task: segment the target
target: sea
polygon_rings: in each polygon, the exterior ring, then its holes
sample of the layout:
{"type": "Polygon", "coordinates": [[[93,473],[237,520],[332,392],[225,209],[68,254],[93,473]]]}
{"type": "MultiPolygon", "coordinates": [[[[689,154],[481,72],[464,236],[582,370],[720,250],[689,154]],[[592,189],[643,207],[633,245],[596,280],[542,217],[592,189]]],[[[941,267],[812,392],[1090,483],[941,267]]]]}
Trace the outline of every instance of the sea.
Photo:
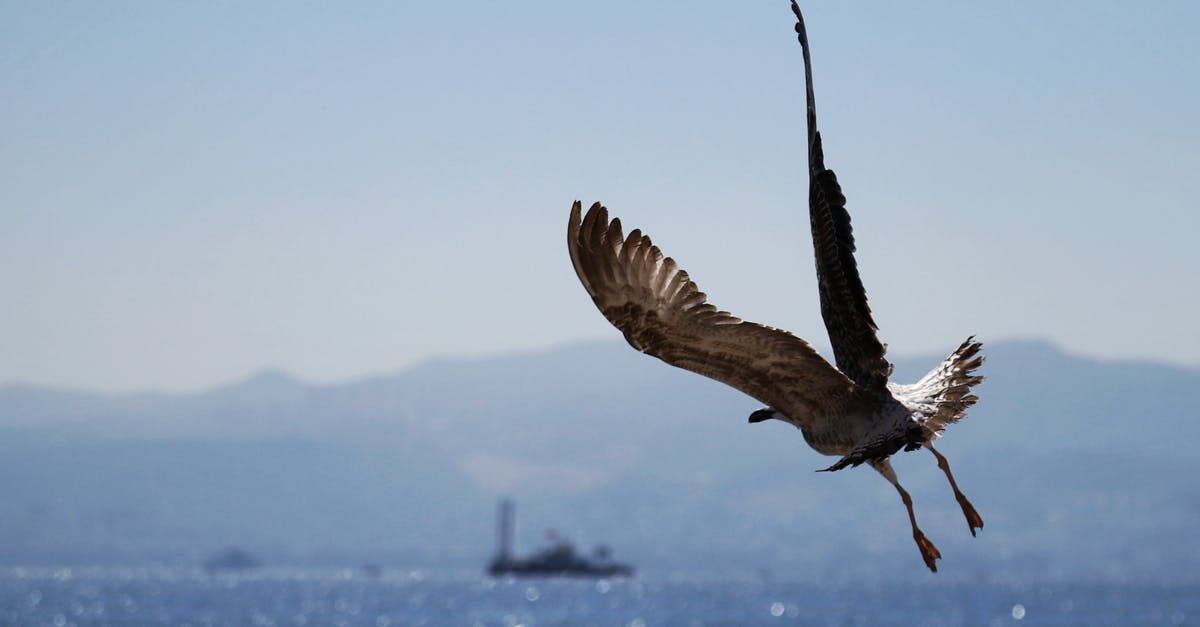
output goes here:
{"type": "Polygon", "coordinates": [[[197,568],[34,568],[0,567],[0,624],[27,626],[139,625],[238,626],[311,625],[389,627],[394,626],[580,626],[905,625],[1200,625],[1200,583],[965,581],[931,574],[869,583],[852,580],[834,582],[777,580],[763,577],[694,576],[683,574],[639,576],[627,579],[493,578],[473,573],[435,573],[424,571],[390,571],[265,569],[243,574],[209,574],[197,568]]]}

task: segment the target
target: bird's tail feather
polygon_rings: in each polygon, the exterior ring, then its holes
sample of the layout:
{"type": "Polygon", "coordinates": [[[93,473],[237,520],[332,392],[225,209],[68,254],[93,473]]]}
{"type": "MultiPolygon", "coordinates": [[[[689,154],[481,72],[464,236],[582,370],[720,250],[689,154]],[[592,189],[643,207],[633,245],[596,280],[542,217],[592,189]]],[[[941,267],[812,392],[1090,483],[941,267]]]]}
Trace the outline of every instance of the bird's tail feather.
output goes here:
{"type": "Polygon", "coordinates": [[[908,387],[908,393],[931,405],[933,410],[924,423],[931,439],[939,436],[946,427],[966,417],[966,410],[977,402],[978,398],[971,390],[973,386],[980,384],[985,378],[975,372],[983,363],[985,358],[981,353],[982,344],[972,336],[965,341],[945,360],[916,383],[908,387]]]}
{"type": "Polygon", "coordinates": [[[878,459],[884,459],[900,450],[911,451],[921,447],[923,443],[938,438],[947,426],[964,418],[968,408],[977,402],[978,397],[971,393],[971,388],[983,381],[984,377],[974,372],[985,362],[981,352],[982,344],[974,341],[973,335],[960,345],[952,354],[915,384],[907,385],[888,384],[893,393],[921,416],[920,424],[902,434],[895,434],[859,447],[824,471],[834,471],[878,459]]]}

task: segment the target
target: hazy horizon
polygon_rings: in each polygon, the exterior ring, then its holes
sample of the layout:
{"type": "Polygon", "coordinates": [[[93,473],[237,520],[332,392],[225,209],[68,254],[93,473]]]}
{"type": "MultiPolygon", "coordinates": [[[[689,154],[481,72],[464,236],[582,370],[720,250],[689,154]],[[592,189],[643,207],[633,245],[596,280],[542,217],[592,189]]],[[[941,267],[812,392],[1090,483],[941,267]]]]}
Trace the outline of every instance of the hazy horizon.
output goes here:
{"type": "MultiPolygon", "coordinates": [[[[553,345],[475,354],[432,354],[394,368],[361,373],[338,379],[323,380],[310,378],[282,366],[267,364],[244,373],[192,388],[178,388],[134,387],[118,389],[101,389],[78,386],[51,384],[17,379],[0,382],[0,387],[24,387],[116,397],[143,395],[179,395],[202,394],[249,382],[262,377],[281,376],[302,385],[328,387],[352,384],[372,380],[403,376],[415,369],[434,364],[475,364],[556,353],[561,351],[598,346],[620,347],[633,351],[619,334],[617,338],[589,338],[567,341],[553,345]]],[[[984,342],[984,354],[986,358],[989,347],[1021,344],[1042,345],[1069,357],[1108,364],[1149,365],[1163,366],[1187,371],[1200,370],[1200,365],[1174,363],[1168,360],[1137,357],[1106,357],[1073,350],[1047,339],[1032,337],[1017,337],[984,342]]],[[[909,360],[920,358],[939,359],[944,355],[935,351],[889,351],[886,356],[890,361],[909,360]]],[[[832,353],[826,342],[812,344],[821,355],[832,362],[832,353]]],[[[676,369],[650,356],[642,357],[665,368],[676,369]]]]}

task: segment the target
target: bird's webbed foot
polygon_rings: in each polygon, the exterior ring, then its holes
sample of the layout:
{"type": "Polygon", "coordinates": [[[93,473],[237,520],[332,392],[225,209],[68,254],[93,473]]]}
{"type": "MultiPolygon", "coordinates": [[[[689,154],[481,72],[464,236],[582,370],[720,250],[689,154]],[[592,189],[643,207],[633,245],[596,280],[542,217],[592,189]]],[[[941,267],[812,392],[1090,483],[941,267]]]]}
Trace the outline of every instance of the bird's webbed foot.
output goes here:
{"type": "Polygon", "coordinates": [[[968,523],[971,535],[976,537],[976,530],[984,528],[984,523],[981,517],[966,497],[959,492],[956,496],[961,508],[968,523]]]}
{"type": "Polygon", "coordinates": [[[936,560],[941,559],[941,553],[933,543],[918,529],[914,531],[913,537],[921,553],[923,559],[927,567],[933,572],[937,572],[936,560]]]}

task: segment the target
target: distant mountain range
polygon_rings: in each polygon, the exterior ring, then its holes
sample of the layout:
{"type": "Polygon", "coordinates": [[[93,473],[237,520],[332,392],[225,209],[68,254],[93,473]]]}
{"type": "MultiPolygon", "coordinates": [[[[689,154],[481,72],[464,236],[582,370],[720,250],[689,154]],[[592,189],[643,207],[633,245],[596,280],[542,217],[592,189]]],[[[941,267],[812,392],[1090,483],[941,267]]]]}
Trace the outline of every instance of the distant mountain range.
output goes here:
{"type": "MultiPolygon", "coordinates": [[[[815,474],[832,461],[811,451],[794,428],[781,423],[748,424],[746,418],[760,404],[732,390],[612,343],[474,361],[432,361],[398,374],[336,385],[308,385],[276,371],[202,394],[109,396],[14,385],[0,387],[0,564],[193,562],[226,545],[244,546],[273,564],[381,563],[398,568],[481,569],[492,551],[494,506],[501,495],[518,502],[518,548],[533,550],[549,526],[585,545],[604,542],[643,572],[735,570],[783,577],[920,575],[923,569],[895,490],[869,469],[815,474]]],[[[942,575],[1157,577],[1200,570],[1200,544],[1195,541],[1200,504],[1194,443],[1200,440],[1200,414],[1191,397],[1200,387],[1200,370],[1136,362],[1104,362],[1073,356],[1038,341],[988,344],[982,399],[967,420],[951,428],[940,449],[951,459],[961,486],[981,511],[988,526],[973,540],[933,457],[923,452],[898,454],[896,469],[914,497],[924,530],[943,551],[942,575]]],[[[941,357],[897,358],[897,381],[911,381],[940,361],[941,357]]]]}

